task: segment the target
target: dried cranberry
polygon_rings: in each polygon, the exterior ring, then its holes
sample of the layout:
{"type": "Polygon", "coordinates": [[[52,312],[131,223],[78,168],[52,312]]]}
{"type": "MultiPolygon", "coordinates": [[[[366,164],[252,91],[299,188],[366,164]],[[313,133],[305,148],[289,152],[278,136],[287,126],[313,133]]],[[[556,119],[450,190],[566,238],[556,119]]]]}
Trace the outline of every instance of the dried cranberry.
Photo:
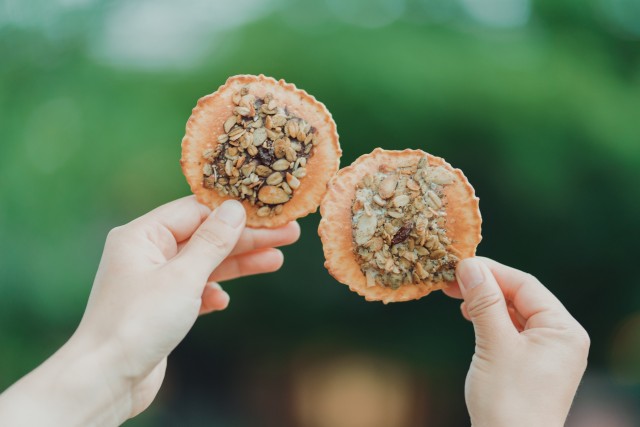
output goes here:
{"type": "Polygon", "coordinates": [[[392,245],[398,244],[404,242],[408,237],[413,227],[413,223],[408,222],[403,225],[396,233],[392,239],[391,244],[392,242],[392,245]]]}

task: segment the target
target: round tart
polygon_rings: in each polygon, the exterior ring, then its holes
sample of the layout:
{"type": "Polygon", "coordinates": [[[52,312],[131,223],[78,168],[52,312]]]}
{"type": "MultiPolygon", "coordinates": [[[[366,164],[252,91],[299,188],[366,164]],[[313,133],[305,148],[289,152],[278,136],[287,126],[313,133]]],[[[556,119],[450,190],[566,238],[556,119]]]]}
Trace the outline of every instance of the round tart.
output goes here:
{"type": "Polygon", "coordinates": [[[242,202],[247,212],[247,225],[255,227],[277,227],[316,211],[326,191],[328,180],[338,171],[341,152],[335,123],[326,107],[305,91],[283,81],[263,76],[240,75],[231,77],[215,92],[200,99],[186,125],[186,133],[182,141],[182,170],[199,202],[214,209],[227,199],[236,199],[242,202]]]}
{"type": "Polygon", "coordinates": [[[331,180],[320,209],[322,217],[319,229],[326,261],[325,266],[333,277],[370,301],[399,302],[421,298],[455,280],[455,268],[460,259],[473,256],[481,238],[481,216],[479,210],[479,201],[467,179],[459,169],[454,169],[445,161],[420,150],[388,151],[377,148],[371,153],[360,157],[351,165],[339,171],[331,180]]]}

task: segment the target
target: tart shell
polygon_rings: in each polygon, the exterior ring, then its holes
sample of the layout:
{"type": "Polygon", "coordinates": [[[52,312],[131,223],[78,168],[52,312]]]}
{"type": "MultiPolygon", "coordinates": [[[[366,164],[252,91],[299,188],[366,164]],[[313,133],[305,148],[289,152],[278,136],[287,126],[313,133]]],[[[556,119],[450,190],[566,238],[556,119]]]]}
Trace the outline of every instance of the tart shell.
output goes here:
{"type": "Polygon", "coordinates": [[[474,190],[460,169],[455,169],[443,159],[429,154],[421,150],[388,151],[377,148],[371,153],[361,156],[351,165],[340,170],[331,180],[328,185],[328,190],[321,204],[320,210],[322,217],[318,230],[323,246],[326,268],[333,277],[369,301],[398,302],[418,299],[447,286],[447,282],[435,282],[427,281],[416,284],[411,283],[403,284],[396,290],[378,285],[368,287],[365,276],[358,263],[352,233],[352,205],[355,195],[356,187],[366,174],[375,174],[382,164],[392,169],[413,165],[421,158],[426,157],[430,166],[442,166],[455,175],[455,181],[443,188],[446,197],[447,235],[452,241],[452,252],[461,259],[474,256],[477,246],[481,240],[481,215],[479,209],[479,200],[475,195],[474,190]]]}
{"type": "Polygon", "coordinates": [[[192,191],[200,203],[213,209],[234,196],[220,196],[217,191],[203,187],[203,170],[204,160],[202,156],[205,149],[214,148],[219,144],[216,138],[224,132],[223,123],[233,112],[235,105],[232,100],[234,94],[246,86],[253,95],[262,99],[269,91],[279,103],[287,108],[290,113],[303,119],[316,129],[316,138],[318,142],[313,149],[313,154],[306,166],[307,174],[300,182],[300,186],[289,201],[283,205],[283,211],[278,215],[263,217],[257,215],[258,206],[251,206],[247,200],[242,201],[247,213],[247,225],[253,227],[275,228],[316,211],[326,191],[328,181],[338,171],[341,152],[335,123],[330,113],[324,105],[306,92],[291,84],[262,75],[238,75],[229,78],[217,91],[199,99],[186,125],[186,132],[182,142],[181,167],[192,191]]]}

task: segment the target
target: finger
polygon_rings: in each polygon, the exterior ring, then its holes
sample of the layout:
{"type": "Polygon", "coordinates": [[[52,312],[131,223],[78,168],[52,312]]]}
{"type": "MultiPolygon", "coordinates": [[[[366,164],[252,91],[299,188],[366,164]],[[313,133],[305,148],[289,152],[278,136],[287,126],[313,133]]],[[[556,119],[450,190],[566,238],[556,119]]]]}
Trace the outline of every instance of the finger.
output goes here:
{"type": "Polygon", "coordinates": [[[471,322],[471,319],[468,312],[466,308],[466,303],[464,302],[463,301],[460,305],[460,309],[462,314],[465,319],[471,322]]]}
{"type": "Polygon", "coordinates": [[[522,331],[525,328],[526,324],[526,319],[519,313],[515,307],[514,307],[512,302],[508,302],[508,307],[510,312],[510,316],[512,313],[512,319],[515,319],[514,324],[519,327],[522,331]]]}
{"type": "Polygon", "coordinates": [[[176,242],[184,241],[190,237],[207,217],[212,212],[209,208],[197,202],[195,196],[189,196],[168,203],[157,208],[131,222],[132,226],[155,224],[159,225],[164,228],[174,236],[176,242]]]}
{"type": "Polygon", "coordinates": [[[459,287],[457,281],[452,282],[448,283],[446,287],[442,289],[443,293],[444,293],[448,296],[455,299],[462,299],[462,294],[459,287]]]}
{"type": "Polygon", "coordinates": [[[508,304],[507,303],[507,307],[509,315],[514,326],[518,332],[522,332],[524,330],[524,326],[526,322],[522,322],[521,320],[522,318],[517,311],[512,305],[508,304]]]}
{"type": "MultiPolygon", "coordinates": [[[[513,324],[520,333],[523,330],[526,323],[526,321],[517,311],[510,302],[507,301],[507,307],[511,320],[513,324]]],[[[466,320],[471,321],[469,314],[466,307],[466,303],[463,301],[460,305],[460,309],[463,316],[466,320]]]]}
{"type": "Polygon", "coordinates": [[[284,226],[274,229],[258,229],[246,228],[242,234],[238,242],[231,253],[231,255],[235,255],[253,251],[257,249],[279,247],[289,245],[297,241],[300,236],[300,227],[297,222],[293,221],[284,226]]]}
{"type": "Polygon", "coordinates": [[[488,267],[477,258],[468,258],[459,262],[456,271],[457,281],[464,298],[466,310],[474,326],[477,342],[492,343],[506,334],[516,332],[510,320],[504,295],[488,267]]]}
{"type": "Polygon", "coordinates": [[[244,209],[240,203],[234,200],[228,200],[218,207],[202,224],[195,232],[179,254],[173,258],[169,265],[177,270],[177,274],[193,276],[195,280],[191,281],[195,285],[199,296],[210,274],[229,254],[237,242],[244,227],[246,217],[244,209]]]}
{"type": "MultiPolygon", "coordinates": [[[[241,235],[239,240],[230,255],[236,255],[264,248],[285,246],[293,243],[297,241],[300,235],[300,228],[297,222],[293,221],[282,227],[274,229],[261,229],[245,228],[241,235]]],[[[181,250],[188,241],[185,241],[178,245],[178,250],[181,250]]]]}
{"type": "Polygon", "coordinates": [[[208,208],[196,202],[195,197],[189,196],[163,205],[121,227],[118,227],[110,232],[106,245],[115,249],[109,252],[123,262],[128,262],[135,266],[140,264],[140,260],[162,263],[176,255],[178,242],[191,236],[210,212],[208,208]]]}
{"type": "Polygon", "coordinates": [[[277,271],[283,264],[284,258],[282,252],[273,248],[267,248],[227,258],[215,270],[210,277],[209,280],[220,282],[246,276],[277,271]]]}
{"type": "Polygon", "coordinates": [[[209,282],[205,287],[201,299],[201,305],[199,313],[201,315],[210,313],[216,311],[220,311],[226,309],[229,303],[230,299],[229,295],[225,292],[219,284],[215,282],[209,282]]]}
{"type": "Polygon", "coordinates": [[[558,299],[532,275],[504,265],[487,258],[482,258],[483,263],[488,266],[497,280],[504,293],[506,298],[512,302],[514,307],[525,322],[525,329],[546,327],[553,328],[565,328],[577,323],[558,299]]]}

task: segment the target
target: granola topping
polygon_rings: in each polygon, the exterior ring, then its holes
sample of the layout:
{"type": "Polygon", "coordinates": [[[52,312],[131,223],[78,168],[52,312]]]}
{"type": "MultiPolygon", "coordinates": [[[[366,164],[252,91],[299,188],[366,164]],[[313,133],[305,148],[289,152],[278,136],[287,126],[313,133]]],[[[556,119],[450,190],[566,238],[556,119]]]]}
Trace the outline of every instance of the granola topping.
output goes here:
{"type": "Polygon", "coordinates": [[[259,207],[257,214],[262,217],[277,215],[283,211],[283,207],[294,195],[307,173],[306,167],[308,159],[313,156],[313,149],[317,142],[315,129],[303,119],[292,114],[268,92],[263,99],[251,94],[248,87],[244,87],[233,96],[234,107],[233,112],[224,122],[215,149],[209,148],[203,152],[203,187],[215,190],[222,196],[230,195],[241,200],[248,200],[251,205],[259,207]]]}
{"type": "Polygon", "coordinates": [[[383,164],[375,174],[366,175],[358,185],[352,207],[352,230],[356,253],[361,270],[365,275],[369,287],[378,285],[395,289],[404,284],[453,280],[458,259],[451,245],[452,241],[447,237],[446,198],[444,194],[444,187],[454,182],[455,176],[442,166],[430,166],[425,157],[414,165],[392,170],[383,164]]]}

